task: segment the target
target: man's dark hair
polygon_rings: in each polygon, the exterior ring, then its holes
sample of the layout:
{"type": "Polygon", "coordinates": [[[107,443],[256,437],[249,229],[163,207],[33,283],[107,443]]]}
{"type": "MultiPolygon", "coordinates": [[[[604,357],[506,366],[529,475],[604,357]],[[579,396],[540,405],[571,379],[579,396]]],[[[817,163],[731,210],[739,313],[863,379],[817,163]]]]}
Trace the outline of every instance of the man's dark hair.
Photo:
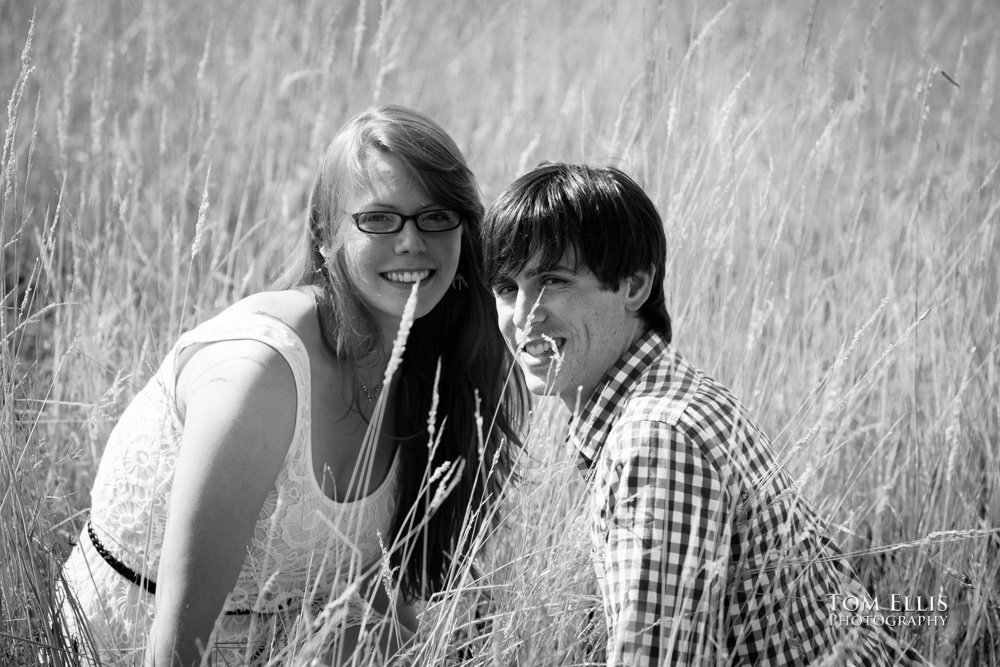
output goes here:
{"type": "Polygon", "coordinates": [[[518,273],[531,261],[536,260],[541,270],[554,267],[569,250],[609,289],[617,290],[625,279],[642,270],[652,270],[652,291],[639,311],[644,322],[670,342],[672,331],[663,288],[666,256],[666,241],[662,221],[652,201],[632,179],[613,166],[595,167],[582,164],[543,163],[534,170],[518,178],[502,193],[486,215],[482,234],[485,280],[491,285],[518,273]]]}

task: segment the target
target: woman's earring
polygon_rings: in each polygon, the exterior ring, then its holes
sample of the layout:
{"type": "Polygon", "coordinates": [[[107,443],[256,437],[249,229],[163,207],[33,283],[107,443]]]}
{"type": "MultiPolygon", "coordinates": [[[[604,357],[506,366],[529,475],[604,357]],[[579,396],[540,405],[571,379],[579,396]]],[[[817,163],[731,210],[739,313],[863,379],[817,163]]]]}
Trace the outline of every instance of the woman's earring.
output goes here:
{"type": "Polygon", "coordinates": [[[464,276],[460,273],[456,273],[456,274],[451,284],[451,288],[457,291],[459,291],[463,289],[467,286],[467,282],[464,276]]]}

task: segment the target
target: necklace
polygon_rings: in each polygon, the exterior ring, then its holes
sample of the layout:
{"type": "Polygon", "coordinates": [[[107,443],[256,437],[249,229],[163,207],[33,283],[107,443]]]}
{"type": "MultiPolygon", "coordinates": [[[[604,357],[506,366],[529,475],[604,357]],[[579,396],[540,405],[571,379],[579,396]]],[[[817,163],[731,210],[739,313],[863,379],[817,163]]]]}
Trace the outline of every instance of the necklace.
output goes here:
{"type": "Polygon", "coordinates": [[[374,400],[379,394],[383,386],[383,382],[381,381],[372,389],[368,388],[360,376],[360,374],[356,374],[356,376],[366,397],[369,402],[374,400]]]}

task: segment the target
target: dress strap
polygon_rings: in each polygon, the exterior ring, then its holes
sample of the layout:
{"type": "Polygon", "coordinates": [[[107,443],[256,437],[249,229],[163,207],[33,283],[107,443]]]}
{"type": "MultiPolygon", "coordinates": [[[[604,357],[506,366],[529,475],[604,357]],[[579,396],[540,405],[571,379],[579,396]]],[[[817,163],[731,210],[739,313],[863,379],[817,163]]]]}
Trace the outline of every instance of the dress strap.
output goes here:
{"type": "Polygon", "coordinates": [[[253,312],[231,313],[225,312],[182,334],[176,343],[179,350],[194,344],[202,344],[230,340],[253,339],[273,347],[285,356],[302,356],[308,362],[308,356],[304,344],[294,330],[282,320],[263,312],[253,312]]]}
{"type": "MultiPolygon", "coordinates": [[[[298,413],[302,415],[302,406],[307,405],[310,398],[310,360],[305,346],[298,334],[287,324],[278,318],[263,312],[241,313],[224,313],[181,335],[176,344],[173,354],[173,378],[176,382],[176,363],[181,352],[188,346],[234,340],[255,340],[271,347],[281,354],[291,369],[297,390],[298,413]]],[[[297,418],[295,429],[297,436],[300,426],[301,419],[297,418]]]]}

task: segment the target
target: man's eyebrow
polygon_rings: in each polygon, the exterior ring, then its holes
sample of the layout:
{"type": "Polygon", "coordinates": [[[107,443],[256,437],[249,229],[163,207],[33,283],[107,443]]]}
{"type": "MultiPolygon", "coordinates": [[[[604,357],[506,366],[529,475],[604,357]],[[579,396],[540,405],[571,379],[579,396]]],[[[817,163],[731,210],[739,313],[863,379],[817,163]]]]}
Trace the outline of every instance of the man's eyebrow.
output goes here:
{"type": "Polygon", "coordinates": [[[558,273],[575,274],[577,269],[568,267],[562,264],[556,264],[543,267],[534,267],[526,272],[527,277],[532,278],[537,276],[542,273],[547,273],[554,272],[558,273]]]}
{"type": "MultiPolygon", "coordinates": [[[[555,264],[542,267],[533,267],[525,270],[525,276],[528,278],[534,278],[543,273],[554,273],[576,274],[576,268],[571,268],[562,264],[555,264]]],[[[489,286],[492,288],[502,284],[509,283],[514,280],[516,274],[509,274],[499,275],[491,281],[489,286]]]]}

